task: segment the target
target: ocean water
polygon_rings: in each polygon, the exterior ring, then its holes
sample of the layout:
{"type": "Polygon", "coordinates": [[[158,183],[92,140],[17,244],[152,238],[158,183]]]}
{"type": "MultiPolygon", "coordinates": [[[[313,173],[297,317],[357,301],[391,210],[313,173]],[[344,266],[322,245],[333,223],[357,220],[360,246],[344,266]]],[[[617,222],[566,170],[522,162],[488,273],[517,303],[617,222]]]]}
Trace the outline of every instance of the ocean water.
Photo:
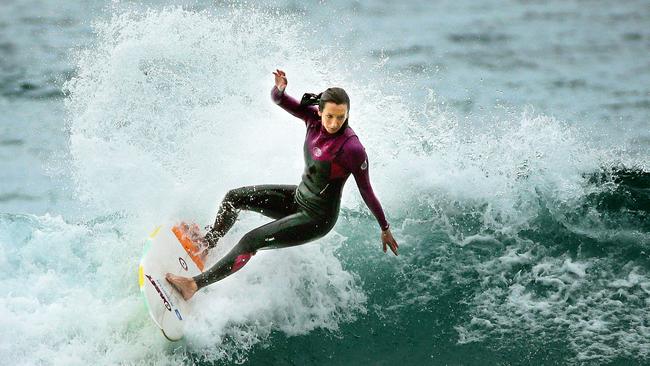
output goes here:
{"type": "MultiPolygon", "coordinates": [[[[556,365],[641,365],[650,363],[650,103],[650,6],[644,1],[452,1],[187,2],[11,1],[0,2],[0,314],[0,360],[17,365],[125,364],[130,365],[354,365],[556,365]],[[287,92],[296,97],[338,84],[351,94],[350,122],[368,150],[372,183],[400,245],[399,257],[382,253],[377,224],[363,202],[352,179],[345,188],[339,222],[328,236],[300,247],[261,252],[243,270],[194,296],[195,312],[183,342],[168,343],[147,316],[135,278],[144,238],[161,222],[185,218],[209,225],[226,190],[250,184],[276,183],[297,184],[302,170],[303,125],[270,102],[274,69],[285,69],[289,80],[287,92]]],[[[254,213],[245,213],[209,259],[216,262],[246,231],[268,220],[254,213]]]]}

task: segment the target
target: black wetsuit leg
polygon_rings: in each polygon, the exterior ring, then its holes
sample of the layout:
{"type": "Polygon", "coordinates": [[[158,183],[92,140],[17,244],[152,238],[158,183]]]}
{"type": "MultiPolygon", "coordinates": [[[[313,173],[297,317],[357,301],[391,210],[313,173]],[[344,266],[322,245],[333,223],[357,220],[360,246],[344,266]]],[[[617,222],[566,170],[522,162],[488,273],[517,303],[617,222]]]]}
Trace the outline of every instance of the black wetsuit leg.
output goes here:
{"type": "Polygon", "coordinates": [[[247,186],[230,190],[225,196],[218,210],[217,216],[214,224],[205,237],[208,243],[210,248],[214,247],[220,238],[224,236],[231,228],[234,224],[238,216],[238,211],[242,209],[247,210],[254,211],[275,219],[281,218],[297,212],[298,206],[294,198],[297,185],[257,185],[253,186],[247,186]]]}
{"type": "Polygon", "coordinates": [[[237,208],[249,209],[277,219],[249,232],[243,236],[233,249],[208,270],[193,278],[200,289],[224,278],[242,268],[257,250],[288,247],[306,243],[326,235],[333,227],[337,219],[337,214],[327,217],[314,216],[304,211],[295,201],[293,196],[296,186],[284,186],[271,185],[244,187],[230,191],[222,204],[214,227],[211,232],[216,232],[221,237],[233,226],[237,216],[237,208]],[[294,187],[291,193],[287,192],[290,187],[294,187]],[[242,195],[252,195],[246,197],[242,195]]]}

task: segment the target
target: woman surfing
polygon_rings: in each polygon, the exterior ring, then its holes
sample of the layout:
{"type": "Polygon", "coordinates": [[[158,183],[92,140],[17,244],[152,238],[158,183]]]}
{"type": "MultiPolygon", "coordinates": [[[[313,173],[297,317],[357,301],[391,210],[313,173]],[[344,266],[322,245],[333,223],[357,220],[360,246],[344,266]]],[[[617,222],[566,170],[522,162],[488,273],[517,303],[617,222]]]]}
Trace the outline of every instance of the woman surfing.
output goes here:
{"type": "Polygon", "coordinates": [[[363,199],[375,217],[381,229],[381,239],[384,253],[389,247],[396,256],[399,246],[393,237],[381,206],[372,189],[369,178],[367,154],[359,139],[348,123],[350,100],[344,89],[332,87],[317,95],[308,93],[304,94],[300,102],[284,93],[288,83],[285,71],[279,70],[274,71],[275,84],[271,92],[272,100],[289,113],[304,121],[307,130],[304,145],[305,170],[299,185],[255,185],[230,190],[225,196],[219,208],[215,223],[201,241],[206,248],[204,255],[219,242],[234,224],[241,209],[258,212],[275,220],[246,233],[233,248],[211,268],[197,276],[189,278],[166,273],[167,280],[187,301],[200,289],[220,280],[241,269],[258,250],[290,247],[306,243],[322,237],[332,229],[338,217],[343,186],[349,176],[353,175],[363,199]]]}

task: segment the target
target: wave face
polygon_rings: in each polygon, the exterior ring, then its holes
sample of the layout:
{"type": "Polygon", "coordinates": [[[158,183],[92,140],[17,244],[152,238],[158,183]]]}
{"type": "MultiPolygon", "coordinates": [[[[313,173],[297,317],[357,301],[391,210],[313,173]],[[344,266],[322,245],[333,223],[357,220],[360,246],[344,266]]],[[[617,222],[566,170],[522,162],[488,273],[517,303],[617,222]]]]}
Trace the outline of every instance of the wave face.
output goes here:
{"type": "MultiPolygon", "coordinates": [[[[64,146],[51,155],[50,169],[66,178],[69,212],[42,214],[0,213],[0,307],[0,357],[28,364],[369,364],[642,364],[648,361],[650,285],[650,171],[645,147],[604,144],[587,129],[527,109],[467,120],[456,115],[434,91],[424,88],[423,103],[415,103],[408,91],[413,81],[386,68],[387,57],[431,57],[432,47],[402,47],[377,62],[353,56],[311,29],[300,11],[280,13],[270,8],[230,5],[214,10],[176,7],[145,9],[123,5],[93,23],[93,42],[73,52],[74,74],[64,84],[66,131],[64,146]],[[302,168],[303,125],[269,101],[274,68],[287,70],[290,95],[321,91],[331,85],[344,85],[352,100],[350,122],[368,151],[372,181],[401,247],[398,258],[381,253],[378,228],[351,179],[344,191],[340,219],[332,233],[313,243],[289,249],[259,252],[245,269],[196,295],[186,339],[173,345],[164,340],[146,314],[135,279],[144,237],[160,223],[184,217],[211,224],[219,202],[228,189],[253,184],[298,182],[302,168]]],[[[449,34],[447,42],[473,47],[508,45],[516,37],[474,31],[449,34]]],[[[216,262],[247,231],[267,220],[246,211],[209,259],[216,262]]],[[[29,145],[30,136],[0,141],[3,147],[29,145]]],[[[20,199],[19,193],[0,194],[0,202],[20,199]]]]}

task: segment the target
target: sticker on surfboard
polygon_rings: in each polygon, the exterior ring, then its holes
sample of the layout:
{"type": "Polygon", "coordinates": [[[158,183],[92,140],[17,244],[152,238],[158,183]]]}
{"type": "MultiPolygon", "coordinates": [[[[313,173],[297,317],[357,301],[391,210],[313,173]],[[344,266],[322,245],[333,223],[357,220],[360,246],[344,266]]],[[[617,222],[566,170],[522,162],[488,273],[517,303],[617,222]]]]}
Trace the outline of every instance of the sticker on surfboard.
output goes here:
{"type": "Polygon", "coordinates": [[[190,277],[200,274],[204,268],[204,264],[199,256],[200,248],[191,238],[189,225],[183,224],[174,226],[169,225],[157,227],[146,240],[138,271],[138,279],[140,290],[143,296],[145,305],[154,323],[159,327],[166,338],[172,341],[180,340],[184,333],[184,325],[192,307],[165,279],[165,273],[171,273],[186,277],[190,277]]]}

